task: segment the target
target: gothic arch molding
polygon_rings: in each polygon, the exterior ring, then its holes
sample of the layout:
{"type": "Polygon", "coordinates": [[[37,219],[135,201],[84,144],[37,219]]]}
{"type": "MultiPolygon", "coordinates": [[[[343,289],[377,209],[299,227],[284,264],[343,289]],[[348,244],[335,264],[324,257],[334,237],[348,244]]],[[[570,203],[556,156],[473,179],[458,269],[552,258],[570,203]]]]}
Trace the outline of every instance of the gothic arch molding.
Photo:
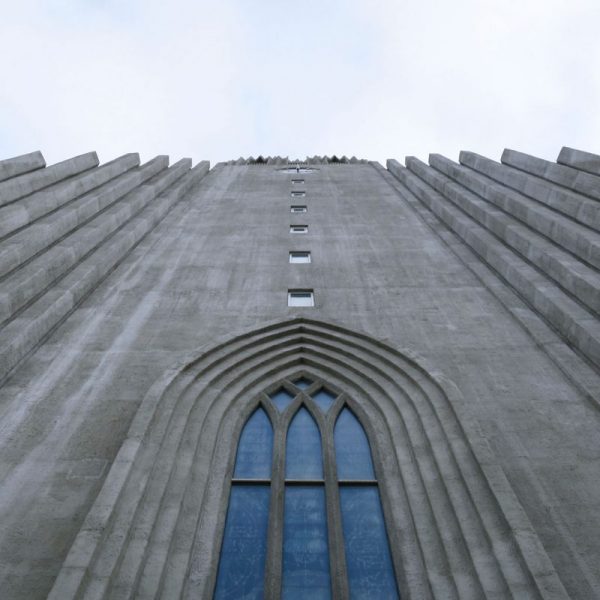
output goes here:
{"type": "Polygon", "coordinates": [[[208,597],[214,583],[229,482],[239,431],[265,389],[283,379],[301,374],[324,380],[344,393],[367,431],[378,472],[395,567],[403,598],[567,598],[566,593],[501,469],[470,417],[464,400],[455,386],[410,350],[397,350],[367,335],[331,324],[307,319],[293,319],[255,329],[195,353],[160,378],[145,397],[104,484],[69,553],[49,598],[124,597],[208,597]]]}

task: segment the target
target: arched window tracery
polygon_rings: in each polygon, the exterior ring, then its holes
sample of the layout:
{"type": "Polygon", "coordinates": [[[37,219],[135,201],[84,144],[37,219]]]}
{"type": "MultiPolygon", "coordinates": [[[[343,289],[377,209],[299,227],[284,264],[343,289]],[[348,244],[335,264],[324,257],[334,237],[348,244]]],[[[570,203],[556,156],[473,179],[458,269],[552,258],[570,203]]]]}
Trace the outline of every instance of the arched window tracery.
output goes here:
{"type": "Polygon", "coordinates": [[[343,597],[392,599],[399,597],[376,475],[368,438],[347,397],[316,378],[303,374],[291,380],[285,380],[267,389],[243,427],[239,439],[234,467],[214,597],[218,599],[251,598],[300,598],[323,599],[343,597]]]}

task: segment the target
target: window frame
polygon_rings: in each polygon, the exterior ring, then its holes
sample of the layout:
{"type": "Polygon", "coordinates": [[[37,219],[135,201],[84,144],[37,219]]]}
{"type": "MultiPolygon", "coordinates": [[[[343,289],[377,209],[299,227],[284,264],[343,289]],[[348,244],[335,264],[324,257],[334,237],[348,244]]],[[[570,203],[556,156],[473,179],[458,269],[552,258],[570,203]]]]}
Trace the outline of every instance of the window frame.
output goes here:
{"type": "Polygon", "coordinates": [[[295,250],[297,251],[289,251],[288,259],[290,264],[312,264],[312,255],[311,251],[301,251],[295,250]],[[303,255],[308,260],[292,260],[294,257],[294,255],[303,255]]]}
{"type": "Polygon", "coordinates": [[[315,306],[314,289],[288,289],[287,300],[288,298],[287,306],[291,308],[312,308],[315,306]],[[310,302],[295,304],[291,302],[294,297],[297,298],[306,298],[310,302]]]}
{"type": "Polygon", "coordinates": [[[289,233],[292,234],[307,234],[308,232],[308,225],[306,224],[290,224],[290,228],[289,233]]]}
{"type": "MultiPolygon", "coordinates": [[[[403,579],[402,568],[394,542],[393,520],[381,477],[381,458],[378,448],[372,442],[375,435],[363,409],[341,389],[305,370],[301,370],[286,378],[276,381],[261,392],[243,412],[242,419],[238,422],[230,467],[231,476],[226,483],[227,493],[226,499],[230,497],[232,485],[248,483],[234,480],[233,471],[240,437],[246,423],[256,410],[262,408],[270,419],[273,432],[272,466],[271,479],[258,482],[270,485],[271,491],[267,537],[267,556],[264,577],[264,598],[274,600],[281,597],[283,582],[283,550],[285,493],[286,485],[323,485],[325,493],[329,563],[332,598],[350,598],[346,561],[340,493],[342,487],[350,485],[375,486],[378,492],[393,576],[399,598],[403,579]],[[320,434],[323,469],[323,480],[286,480],[286,457],[287,433],[293,419],[302,407],[306,408],[316,424],[320,434]],[[344,408],[350,410],[361,426],[368,441],[375,478],[368,480],[341,480],[337,478],[334,435],[337,419],[344,408]],[[311,397],[323,388],[334,394],[335,398],[325,413],[311,397]],[[280,390],[288,392],[293,398],[284,409],[277,408],[269,396],[280,390]],[[293,382],[301,379],[308,379],[313,382],[306,388],[296,387],[293,382]]],[[[218,543],[218,560],[223,542],[224,521],[218,543]]]]}

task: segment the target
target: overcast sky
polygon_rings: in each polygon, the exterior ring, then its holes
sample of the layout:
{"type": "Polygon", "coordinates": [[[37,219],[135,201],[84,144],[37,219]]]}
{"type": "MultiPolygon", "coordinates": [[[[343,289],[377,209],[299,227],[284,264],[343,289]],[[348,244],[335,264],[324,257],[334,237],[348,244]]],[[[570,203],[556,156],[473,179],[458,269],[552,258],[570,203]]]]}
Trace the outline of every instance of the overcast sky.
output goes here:
{"type": "Polygon", "coordinates": [[[0,50],[3,62],[0,90],[0,158],[40,149],[49,164],[94,149],[103,163],[126,152],[139,151],[145,161],[157,154],[169,154],[173,161],[185,156],[217,162],[241,156],[338,154],[378,160],[439,152],[456,159],[461,148],[498,158],[504,146],[554,160],[563,144],[600,153],[600,0],[242,0],[3,0],[0,13],[0,50]]]}

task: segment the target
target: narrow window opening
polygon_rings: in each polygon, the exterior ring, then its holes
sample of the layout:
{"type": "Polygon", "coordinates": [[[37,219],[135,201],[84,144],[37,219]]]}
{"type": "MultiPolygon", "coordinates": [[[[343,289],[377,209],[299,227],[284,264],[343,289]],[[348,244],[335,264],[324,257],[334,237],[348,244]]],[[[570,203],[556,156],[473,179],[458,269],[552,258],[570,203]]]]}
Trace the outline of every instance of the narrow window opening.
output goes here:
{"type": "Polygon", "coordinates": [[[294,264],[305,263],[311,263],[311,255],[310,251],[289,251],[289,262],[294,264]]]}
{"type": "Polygon", "coordinates": [[[224,536],[214,598],[218,600],[242,597],[263,597],[271,489],[270,483],[273,451],[273,429],[268,416],[262,408],[258,408],[250,417],[243,429],[239,440],[226,520],[224,536]]]}
{"type": "Polygon", "coordinates": [[[290,225],[290,233],[297,234],[303,234],[308,232],[308,225],[290,225]]]}
{"type": "Polygon", "coordinates": [[[314,294],[312,290],[288,290],[288,306],[293,307],[314,307],[314,294]]]}
{"type": "Polygon", "coordinates": [[[293,213],[306,213],[307,211],[307,206],[305,205],[292,205],[290,208],[290,212],[293,213]]]}
{"type": "Polygon", "coordinates": [[[297,185],[304,184],[306,180],[297,178],[296,179],[292,179],[292,183],[293,185],[297,185]]]}
{"type": "Polygon", "coordinates": [[[307,194],[306,193],[305,191],[297,190],[292,190],[291,193],[292,197],[303,197],[307,194]]]}

